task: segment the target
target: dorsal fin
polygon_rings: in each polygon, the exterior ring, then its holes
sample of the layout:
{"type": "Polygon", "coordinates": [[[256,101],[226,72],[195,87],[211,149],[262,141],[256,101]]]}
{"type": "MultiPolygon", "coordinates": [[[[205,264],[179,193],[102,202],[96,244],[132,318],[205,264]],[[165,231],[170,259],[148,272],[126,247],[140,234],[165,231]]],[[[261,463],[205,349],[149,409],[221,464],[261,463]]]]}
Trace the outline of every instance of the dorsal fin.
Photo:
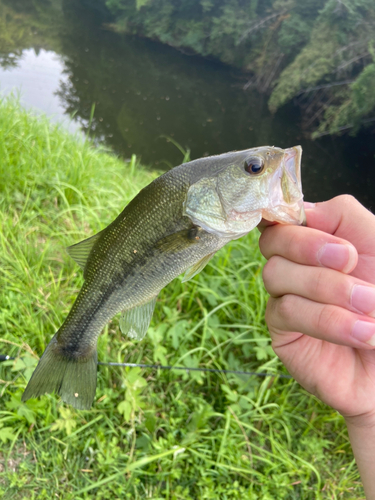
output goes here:
{"type": "Polygon", "coordinates": [[[80,267],[84,270],[87,260],[92,249],[94,245],[101,235],[102,231],[78,243],[71,246],[67,247],[67,252],[80,267]]]}

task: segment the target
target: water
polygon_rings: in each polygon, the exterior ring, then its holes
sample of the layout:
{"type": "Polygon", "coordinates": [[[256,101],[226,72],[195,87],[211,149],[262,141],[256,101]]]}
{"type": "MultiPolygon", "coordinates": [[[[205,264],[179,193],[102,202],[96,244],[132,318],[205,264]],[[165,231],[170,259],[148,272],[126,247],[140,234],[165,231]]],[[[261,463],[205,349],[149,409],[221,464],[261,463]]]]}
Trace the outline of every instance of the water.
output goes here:
{"type": "Polygon", "coordinates": [[[5,69],[0,68],[0,88],[3,94],[8,94],[13,93],[19,96],[22,105],[31,108],[36,112],[48,114],[52,121],[61,123],[72,132],[75,132],[81,128],[77,122],[71,119],[66,113],[66,108],[57,97],[57,93],[61,85],[66,85],[68,82],[68,78],[63,72],[65,68],[62,58],[54,52],[42,49],[37,52],[33,49],[24,49],[16,67],[5,69]]]}
{"type": "Polygon", "coordinates": [[[299,110],[291,105],[284,108],[274,116],[269,113],[265,97],[254,92],[243,90],[244,76],[239,72],[219,63],[184,54],[176,50],[148,40],[115,34],[102,24],[108,21],[104,13],[86,9],[83,1],[63,0],[33,2],[41,9],[31,8],[27,0],[19,0],[5,5],[9,17],[7,27],[11,30],[13,6],[17,6],[18,17],[14,19],[13,36],[16,40],[8,50],[2,49],[4,69],[0,69],[0,90],[8,92],[13,88],[20,89],[22,101],[26,106],[46,113],[55,120],[63,120],[71,131],[81,128],[87,133],[91,110],[95,107],[90,133],[97,141],[108,145],[126,159],[135,153],[150,167],[167,169],[181,162],[182,154],[167,138],[171,138],[183,147],[191,150],[191,158],[268,144],[283,147],[301,144],[304,150],[302,174],[305,198],[310,201],[324,200],[343,193],[351,193],[368,207],[375,207],[375,136],[368,131],[364,131],[357,137],[322,138],[313,142],[301,132],[299,110]],[[18,40],[16,34],[20,15],[27,38],[18,40]]]}

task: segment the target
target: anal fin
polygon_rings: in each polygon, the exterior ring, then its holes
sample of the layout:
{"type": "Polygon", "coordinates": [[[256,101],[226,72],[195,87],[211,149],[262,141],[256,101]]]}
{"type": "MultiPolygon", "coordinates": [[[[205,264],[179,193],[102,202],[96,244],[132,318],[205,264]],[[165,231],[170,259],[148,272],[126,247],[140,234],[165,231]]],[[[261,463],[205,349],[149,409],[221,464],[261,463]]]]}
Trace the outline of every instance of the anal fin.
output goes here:
{"type": "Polygon", "coordinates": [[[119,324],[121,330],[123,334],[131,338],[138,340],[142,340],[146,334],[153,314],[157,297],[156,296],[148,302],[140,306],[133,307],[132,309],[127,310],[122,313],[119,324]]]}

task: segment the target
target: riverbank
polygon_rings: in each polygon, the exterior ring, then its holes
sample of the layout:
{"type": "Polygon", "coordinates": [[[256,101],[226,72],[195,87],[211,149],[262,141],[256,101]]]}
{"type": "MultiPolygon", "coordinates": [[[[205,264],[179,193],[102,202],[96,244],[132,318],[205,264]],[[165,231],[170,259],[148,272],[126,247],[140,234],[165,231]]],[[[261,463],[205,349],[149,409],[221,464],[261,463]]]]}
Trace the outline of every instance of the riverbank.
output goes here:
{"type": "Polygon", "coordinates": [[[375,104],[373,85],[375,74],[374,54],[371,46],[375,23],[375,6],[369,2],[360,1],[355,5],[340,7],[328,0],[314,0],[307,2],[292,1],[288,3],[248,2],[191,0],[188,4],[165,0],[142,0],[132,3],[122,0],[101,0],[115,17],[115,29],[127,33],[141,35],[188,52],[206,57],[212,57],[246,71],[249,77],[243,88],[253,87],[267,96],[269,109],[273,112],[293,100],[300,106],[303,129],[314,137],[339,133],[350,130],[355,134],[363,125],[373,127],[375,104]]]}
{"type": "MultiPolygon", "coordinates": [[[[37,360],[66,315],[82,283],[82,273],[63,249],[98,231],[107,225],[139,190],[157,176],[142,167],[134,156],[126,162],[82,139],[74,138],[42,117],[36,118],[23,111],[13,99],[0,101],[0,352],[17,359],[0,364],[1,396],[0,421],[0,493],[4,499],[127,499],[272,499],[359,498],[363,495],[343,421],[339,415],[307,394],[292,380],[284,378],[99,366],[96,397],[92,411],[75,411],[51,394],[22,403],[20,398],[37,360]]],[[[98,341],[99,360],[267,372],[277,374],[286,372],[273,354],[264,322],[266,298],[261,279],[262,260],[257,245],[258,234],[254,232],[222,249],[203,272],[186,284],[176,279],[160,295],[147,337],[139,344],[122,337],[116,318],[108,325],[98,341]]]]}

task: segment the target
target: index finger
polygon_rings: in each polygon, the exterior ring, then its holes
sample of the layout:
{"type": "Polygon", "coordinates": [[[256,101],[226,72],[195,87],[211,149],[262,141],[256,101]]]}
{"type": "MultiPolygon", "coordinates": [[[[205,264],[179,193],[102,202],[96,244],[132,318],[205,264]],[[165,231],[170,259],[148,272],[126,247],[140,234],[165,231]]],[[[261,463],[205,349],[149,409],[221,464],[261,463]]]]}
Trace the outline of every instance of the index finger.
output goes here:
{"type": "Polygon", "coordinates": [[[273,225],[265,228],[259,240],[260,249],[265,258],[268,259],[275,255],[281,256],[291,261],[304,265],[326,267],[338,270],[345,273],[350,273],[356,266],[358,259],[358,253],[354,246],[346,240],[312,228],[288,225],[273,225]]]}
{"type": "Polygon", "coordinates": [[[278,222],[272,221],[272,222],[262,218],[260,223],[258,224],[257,229],[258,229],[260,233],[264,233],[263,232],[266,228],[267,227],[278,224],[276,223],[278,222]]]}

